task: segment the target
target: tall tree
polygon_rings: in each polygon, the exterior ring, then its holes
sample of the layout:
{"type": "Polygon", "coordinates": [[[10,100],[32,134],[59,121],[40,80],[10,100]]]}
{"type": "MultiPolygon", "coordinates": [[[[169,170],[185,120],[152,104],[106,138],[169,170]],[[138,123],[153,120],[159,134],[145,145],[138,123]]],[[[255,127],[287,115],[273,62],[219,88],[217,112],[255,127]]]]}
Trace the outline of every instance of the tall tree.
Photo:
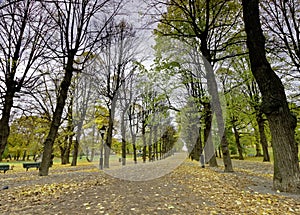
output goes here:
{"type": "Polygon", "coordinates": [[[269,58],[268,58],[271,65],[274,70],[281,78],[286,88],[289,92],[287,96],[289,101],[296,103],[299,99],[300,94],[299,93],[298,87],[300,68],[300,24],[299,20],[300,12],[300,0],[276,0],[270,1],[264,0],[260,1],[261,11],[262,14],[261,19],[263,31],[267,32],[266,48],[269,58]]]}
{"type": "Polygon", "coordinates": [[[8,140],[8,144],[6,152],[11,155],[17,155],[13,154],[19,151],[18,155],[23,152],[23,161],[27,156],[27,159],[32,155],[34,159],[39,155],[42,149],[42,142],[44,141],[49,126],[49,122],[47,119],[33,115],[29,116],[22,116],[19,118],[14,119],[11,125],[11,131],[8,140]]]}
{"type": "Polygon", "coordinates": [[[94,102],[92,98],[92,92],[94,88],[93,85],[93,79],[95,71],[96,70],[95,65],[91,64],[83,70],[83,74],[80,74],[75,77],[74,78],[75,91],[74,94],[74,107],[73,112],[74,110],[73,119],[73,125],[76,130],[76,139],[74,144],[72,161],[71,165],[76,167],[77,163],[77,160],[79,151],[79,147],[83,131],[84,121],[86,120],[87,110],[88,112],[88,107],[94,104],[94,102]]]}
{"type": "MultiPolygon", "coordinates": [[[[268,150],[268,145],[267,138],[265,132],[265,127],[266,121],[263,113],[261,110],[261,95],[258,88],[257,84],[251,72],[250,66],[250,62],[249,57],[245,56],[240,56],[230,60],[228,65],[228,69],[220,73],[225,75],[221,77],[223,85],[228,85],[224,89],[225,97],[231,97],[231,99],[227,99],[228,109],[229,109],[228,113],[230,114],[233,110],[237,110],[233,112],[232,117],[238,116],[243,113],[243,119],[249,119],[253,127],[253,128],[257,130],[257,140],[260,144],[256,144],[256,148],[257,152],[256,156],[261,156],[260,145],[262,146],[263,152],[263,161],[270,161],[268,150]],[[254,116],[255,117],[251,117],[252,114],[248,114],[253,112],[254,116]]],[[[239,120],[240,121],[238,124],[246,120],[239,120]]],[[[244,127],[246,123],[242,123],[245,124],[241,127],[244,127]]],[[[241,47],[243,49],[247,47],[241,47]]]]}
{"type": "MultiPolygon", "coordinates": [[[[120,91],[120,96],[119,103],[120,101],[121,121],[121,125],[122,147],[122,165],[126,165],[126,154],[127,142],[126,133],[128,130],[127,128],[132,122],[132,111],[134,111],[131,106],[134,101],[134,96],[137,96],[134,88],[137,76],[133,73],[136,68],[137,67],[133,65],[133,67],[131,71],[130,70],[130,75],[122,85],[120,91]]],[[[131,135],[135,135],[133,133],[132,126],[129,130],[131,135]]]]}
{"type": "Polygon", "coordinates": [[[52,51],[54,58],[61,62],[61,66],[64,70],[62,81],[60,82],[59,93],[56,101],[56,105],[48,135],[44,144],[44,149],[42,163],[39,171],[39,175],[44,176],[48,175],[53,145],[61,122],[62,115],[67,97],[68,97],[68,92],[74,72],[81,72],[90,56],[97,46],[101,46],[102,37],[105,37],[104,30],[107,25],[118,11],[121,2],[111,2],[107,0],[71,0],[63,0],[65,1],[56,0],[49,2],[41,2],[44,9],[51,17],[55,24],[53,36],[48,42],[48,48],[52,51]],[[84,56],[84,53],[88,53],[79,63],[75,58],[84,56]],[[97,23],[95,26],[94,24],[97,19],[97,23]]]}
{"type": "Polygon", "coordinates": [[[11,1],[13,0],[5,1],[6,0],[2,1],[4,0],[0,1],[0,10],[1,10],[13,4],[23,1],[24,0],[19,0],[11,1]]]}
{"type": "Polygon", "coordinates": [[[41,35],[50,36],[46,33],[49,29],[48,25],[49,23],[47,15],[45,15],[37,3],[33,1],[28,0],[24,1],[14,1],[11,3],[7,3],[5,7],[0,10],[0,53],[2,60],[0,62],[0,68],[1,72],[0,79],[1,85],[0,90],[2,103],[1,103],[0,136],[0,161],[7,143],[7,139],[9,135],[9,122],[12,109],[15,103],[14,98],[15,100],[16,95],[20,96],[24,88],[30,91],[30,90],[34,85],[36,71],[43,60],[40,56],[45,55],[45,49],[44,42],[41,35]]]}
{"type": "Polygon", "coordinates": [[[221,142],[225,171],[229,172],[233,171],[230,155],[228,147],[228,142],[225,133],[226,133],[220,101],[218,95],[217,83],[213,69],[213,65],[217,62],[234,56],[239,54],[231,54],[222,56],[222,52],[232,45],[237,45],[240,41],[235,38],[239,33],[239,29],[234,29],[239,20],[240,8],[236,1],[227,0],[225,1],[220,0],[216,1],[205,0],[201,1],[187,0],[172,0],[167,2],[167,12],[163,14],[158,27],[161,35],[174,37],[188,42],[188,38],[193,38],[197,45],[198,50],[202,55],[204,67],[206,71],[206,78],[208,83],[207,87],[212,100],[212,108],[216,116],[221,142]]]}
{"type": "Polygon", "coordinates": [[[245,28],[247,35],[247,46],[248,46],[252,72],[257,82],[262,95],[262,109],[268,118],[272,139],[274,158],[274,170],[273,183],[274,189],[287,192],[300,192],[300,176],[298,160],[298,151],[297,144],[294,137],[296,124],[296,119],[291,113],[289,109],[283,85],[280,79],[272,69],[266,57],[265,44],[265,38],[261,27],[259,11],[259,0],[242,0],[245,28]]]}
{"type": "MultiPolygon", "coordinates": [[[[263,15],[261,18],[262,23],[262,27],[268,32],[268,41],[266,41],[266,46],[268,50],[277,61],[277,65],[280,61],[285,63],[281,66],[288,65],[299,73],[300,71],[300,25],[299,21],[300,9],[300,0],[276,0],[270,1],[264,0],[260,2],[261,8],[261,12],[263,15]]],[[[281,69],[285,70],[286,66],[281,69]]],[[[290,70],[289,73],[293,73],[290,70]]]]}
{"type": "Polygon", "coordinates": [[[106,43],[104,47],[99,54],[98,59],[98,69],[97,80],[100,84],[98,88],[98,93],[105,101],[107,107],[109,111],[109,121],[107,129],[107,134],[106,138],[105,151],[104,167],[109,169],[109,160],[110,150],[112,145],[115,116],[117,109],[117,105],[120,98],[120,93],[126,81],[131,75],[134,70],[135,66],[133,64],[135,61],[136,52],[135,48],[133,44],[135,35],[135,33],[131,25],[124,20],[118,21],[113,22],[108,26],[106,30],[109,35],[106,39],[106,43]]]}

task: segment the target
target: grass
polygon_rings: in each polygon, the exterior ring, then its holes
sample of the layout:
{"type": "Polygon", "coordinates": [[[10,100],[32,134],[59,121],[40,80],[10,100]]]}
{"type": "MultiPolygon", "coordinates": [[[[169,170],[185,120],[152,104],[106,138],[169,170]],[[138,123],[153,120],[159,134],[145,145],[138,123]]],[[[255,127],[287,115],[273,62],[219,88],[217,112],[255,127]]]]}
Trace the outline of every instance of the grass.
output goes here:
{"type": "MultiPolygon", "coordinates": [[[[256,149],[254,148],[246,148],[246,152],[244,156],[244,159],[248,161],[258,162],[262,162],[263,161],[263,157],[248,156],[251,155],[255,155],[256,153],[256,149]]],[[[0,164],[7,164],[11,166],[13,165],[14,167],[14,171],[24,171],[23,164],[23,163],[30,162],[35,162],[32,160],[27,161],[23,161],[19,160],[19,161],[12,160],[10,161],[4,161],[0,162],[0,164]]],[[[94,165],[98,163],[99,161],[99,156],[95,156],[93,162],[91,163],[87,161],[85,156],[79,157],[78,156],[77,165],[82,166],[94,164],[94,165]]],[[[54,160],[53,169],[68,167],[70,167],[70,164],[65,165],[61,165],[61,160],[59,157],[55,157],[54,160]]],[[[118,155],[114,155],[110,156],[110,161],[114,161],[117,160],[122,156],[118,155]]],[[[273,162],[273,151],[272,147],[269,147],[269,153],[271,161],[272,164],[273,162]]],[[[127,155],[127,160],[133,160],[132,155],[127,155]]],[[[27,171],[36,171],[36,169],[32,168],[27,171]]],[[[143,159],[139,157],[138,160],[140,161],[143,159]]],[[[72,161],[72,157],[70,157],[70,161],[72,161]]],[[[299,156],[300,158],[300,154],[299,152],[299,156]]]]}
{"type": "MultiPolygon", "coordinates": [[[[256,153],[256,149],[254,148],[246,148],[246,152],[245,154],[247,155],[244,155],[244,159],[247,160],[252,161],[256,161],[260,162],[263,161],[263,157],[248,156],[251,155],[255,155],[256,153]]],[[[268,150],[271,162],[272,163],[274,162],[273,149],[272,147],[269,147],[268,150]]],[[[298,154],[299,162],[300,160],[300,150],[298,154]]]]}

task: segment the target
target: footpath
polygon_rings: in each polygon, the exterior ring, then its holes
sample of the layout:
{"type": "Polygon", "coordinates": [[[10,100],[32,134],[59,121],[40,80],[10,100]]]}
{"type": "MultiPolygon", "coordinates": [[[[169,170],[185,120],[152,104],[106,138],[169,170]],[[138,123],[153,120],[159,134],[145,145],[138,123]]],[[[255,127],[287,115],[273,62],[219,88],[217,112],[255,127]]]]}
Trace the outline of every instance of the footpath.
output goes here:
{"type": "Polygon", "coordinates": [[[37,171],[19,172],[9,171],[5,174],[1,173],[0,178],[0,187],[9,186],[7,190],[0,190],[0,208],[1,214],[103,214],[228,214],[300,214],[300,195],[281,193],[272,189],[272,164],[267,163],[233,160],[234,173],[223,173],[222,160],[217,160],[221,167],[215,168],[201,168],[198,163],[183,159],[181,155],[176,155],[164,160],[146,164],[130,165],[123,167],[115,165],[104,171],[100,171],[93,165],[88,165],[73,167],[59,167],[51,169],[49,176],[45,177],[37,177],[37,171]]]}

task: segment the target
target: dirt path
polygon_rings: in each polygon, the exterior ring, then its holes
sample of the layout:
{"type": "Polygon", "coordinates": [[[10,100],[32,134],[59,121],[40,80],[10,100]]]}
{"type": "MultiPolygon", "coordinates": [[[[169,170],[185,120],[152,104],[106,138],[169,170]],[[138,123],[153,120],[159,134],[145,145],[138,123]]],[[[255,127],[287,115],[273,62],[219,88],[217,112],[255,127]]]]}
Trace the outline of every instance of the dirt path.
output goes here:
{"type": "MultiPolygon", "coordinates": [[[[16,173],[1,174],[0,185],[8,184],[9,189],[0,191],[0,208],[1,214],[300,214],[300,197],[296,195],[286,195],[271,190],[272,179],[270,175],[272,171],[272,165],[268,164],[234,160],[235,173],[223,173],[222,168],[200,168],[197,162],[186,161],[174,170],[161,177],[145,181],[141,180],[131,181],[115,178],[98,170],[93,166],[83,166],[52,170],[48,177],[37,177],[35,171],[16,173]]],[[[133,177],[140,179],[144,177],[149,178],[151,172],[155,175],[163,169],[173,169],[168,165],[176,163],[172,157],[169,161],[153,165],[145,164],[138,167],[142,169],[133,169],[129,166],[125,168],[113,168],[107,172],[114,174],[121,173],[117,176],[133,177]]]]}

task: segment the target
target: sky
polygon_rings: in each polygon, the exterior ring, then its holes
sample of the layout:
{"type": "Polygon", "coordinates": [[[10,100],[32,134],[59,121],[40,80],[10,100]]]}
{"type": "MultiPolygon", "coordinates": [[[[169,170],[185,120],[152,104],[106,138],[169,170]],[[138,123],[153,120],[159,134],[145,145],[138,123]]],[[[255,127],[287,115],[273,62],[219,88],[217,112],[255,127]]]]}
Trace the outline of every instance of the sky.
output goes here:
{"type": "Polygon", "coordinates": [[[126,4],[122,11],[121,16],[125,18],[130,24],[132,24],[137,33],[137,36],[140,38],[141,42],[142,55],[140,57],[142,58],[147,57],[145,58],[147,59],[143,61],[143,63],[148,70],[153,62],[154,54],[152,47],[155,44],[154,39],[152,32],[156,25],[157,24],[148,24],[152,21],[149,15],[145,15],[149,12],[148,6],[144,1],[138,0],[129,0],[131,1],[126,1],[126,4]]]}

